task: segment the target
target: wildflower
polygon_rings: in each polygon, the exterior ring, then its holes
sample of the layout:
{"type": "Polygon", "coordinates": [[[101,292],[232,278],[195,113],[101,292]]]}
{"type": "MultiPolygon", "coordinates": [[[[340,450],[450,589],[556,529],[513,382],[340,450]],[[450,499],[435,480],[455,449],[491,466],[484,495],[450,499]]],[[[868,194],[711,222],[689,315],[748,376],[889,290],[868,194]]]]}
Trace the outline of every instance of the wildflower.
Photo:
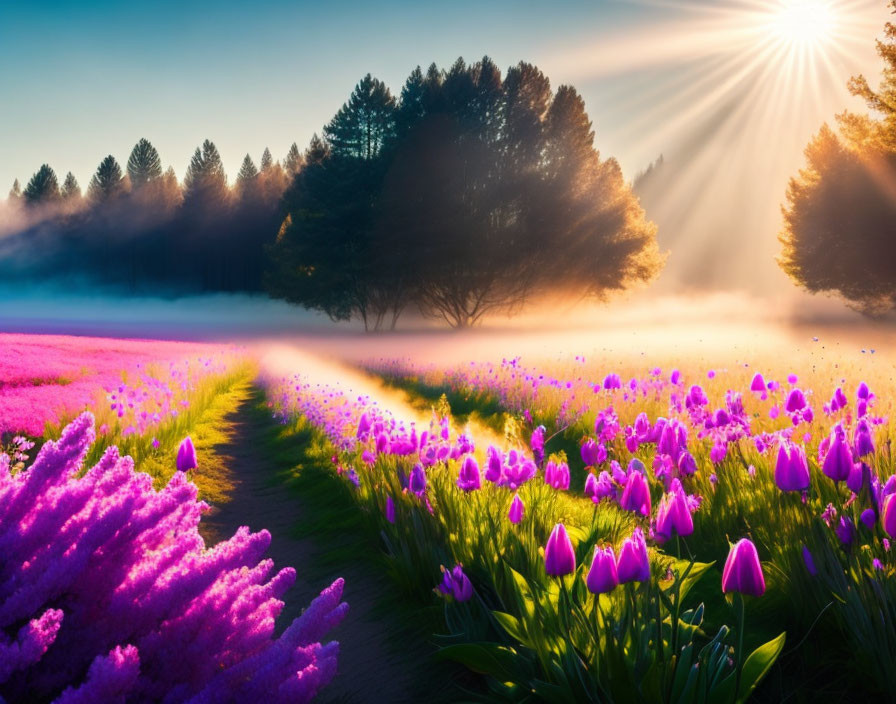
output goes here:
{"type": "Polygon", "coordinates": [[[600,548],[596,546],[591,566],[586,579],[586,584],[589,591],[595,594],[610,593],[619,583],[615,555],[611,546],[600,548]]]}
{"type": "Polygon", "coordinates": [[[620,500],[620,505],[623,510],[637,512],[644,516],[649,516],[651,512],[651,498],[648,483],[643,473],[636,471],[630,473],[625,484],[622,496],[620,500]]]}
{"type": "Polygon", "coordinates": [[[885,532],[891,537],[896,537],[896,500],[894,500],[895,494],[888,494],[884,501],[884,506],[882,514],[882,524],[885,532]]]}
{"type": "Polygon", "coordinates": [[[779,447],[775,471],[775,481],[779,489],[786,492],[793,491],[801,491],[807,489],[810,484],[810,474],[805,453],[802,448],[794,444],[782,442],[779,447]]]}
{"type": "Polygon", "coordinates": [[[539,466],[544,462],[545,431],[546,432],[545,426],[541,425],[533,431],[531,436],[530,445],[535,461],[539,466]]]}
{"type": "Polygon", "coordinates": [[[181,443],[177,452],[176,465],[177,471],[184,472],[194,469],[198,466],[196,454],[194,446],[190,437],[188,435],[181,443]]]}
{"type": "Polygon", "coordinates": [[[658,508],[656,522],[656,535],[664,540],[668,540],[674,533],[680,536],[687,536],[693,533],[694,527],[685,492],[682,488],[680,483],[677,479],[673,481],[672,491],[662,497],[658,508]]]}
{"type": "Polygon", "coordinates": [[[814,562],[813,556],[806,545],[803,545],[802,550],[802,554],[805,565],[809,574],[813,577],[817,576],[818,572],[814,562]]]}
{"type": "Polygon", "coordinates": [[[631,536],[624,541],[620,550],[617,562],[617,575],[620,584],[631,582],[643,582],[650,579],[650,567],[646,544],[642,529],[637,527],[631,536]]]}
{"type": "Polygon", "coordinates": [[[761,373],[756,373],[753,378],[750,386],[750,390],[754,392],[764,392],[766,388],[766,385],[763,377],[761,373]]]}
{"type": "Polygon", "coordinates": [[[874,452],[874,446],[871,434],[871,430],[866,420],[862,419],[857,424],[854,437],[855,455],[861,457],[874,452]]]}
{"type": "Polygon", "coordinates": [[[464,572],[461,565],[457,564],[451,571],[442,566],[443,578],[442,582],[438,587],[439,591],[446,595],[451,596],[458,602],[465,602],[470,600],[473,595],[473,589],[472,584],[464,572]]]}
{"type": "Polygon", "coordinates": [[[868,508],[863,511],[860,516],[861,522],[865,525],[868,530],[873,530],[877,520],[877,517],[874,510],[872,508],[868,508]]]}
{"type": "Polygon", "coordinates": [[[615,373],[611,373],[606,376],[603,382],[603,387],[605,390],[616,389],[620,389],[622,385],[621,377],[615,373]]]}
{"type": "Polygon", "coordinates": [[[793,388],[789,394],[785,404],[785,410],[789,413],[794,413],[806,409],[807,403],[804,393],[799,388],[793,388]]]}
{"type": "Polygon", "coordinates": [[[465,491],[471,491],[481,489],[481,476],[478,464],[473,456],[467,455],[463,461],[457,482],[457,486],[465,491]]]}
{"type": "Polygon", "coordinates": [[[822,470],[824,474],[836,482],[843,481],[848,478],[853,466],[853,461],[852,454],[839,425],[834,428],[829,447],[822,466],[822,470]]]}
{"type": "Polygon", "coordinates": [[[839,523],[835,529],[835,531],[842,544],[846,549],[850,548],[855,538],[855,527],[852,521],[852,519],[846,516],[841,516],[839,523]]]}
{"type": "Polygon", "coordinates": [[[568,490],[570,482],[570,474],[568,465],[564,462],[556,463],[550,460],[545,468],[545,483],[559,490],[568,490]]]}
{"type": "Polygon", "coordinates": [[[523,518],[525,508],[523,503],[518,494],[515,494],[511,503],[510,509],[508,514],[508,518],[512,524],[519,524],[523,518]]]}
{"type": "Polygon", "coordinates": [[[726,593],[735,592],[752,596],[762,596],[765,590],[765,582],[763,573],[756,548],[751,540],[744,538],[732,547],[724,567],[722,579],[722,590],[726,593]]]}
{"type": "Polygon", "coordinates": [[[418,463],[413,468],[410,475],[409,484],[409,490],[416,495],[421,496],[426,492],[427,484],[427,480],[425,471],[422,465],[418,463]]]}
{"type": "Polygon", "coordinates": [[[545,567],[547,574],[553,576],[563,576],[575,572],[575,555],[572,544],[562,523],[557,523],[554,528],[547,542],[544,553],[545,567]]]}

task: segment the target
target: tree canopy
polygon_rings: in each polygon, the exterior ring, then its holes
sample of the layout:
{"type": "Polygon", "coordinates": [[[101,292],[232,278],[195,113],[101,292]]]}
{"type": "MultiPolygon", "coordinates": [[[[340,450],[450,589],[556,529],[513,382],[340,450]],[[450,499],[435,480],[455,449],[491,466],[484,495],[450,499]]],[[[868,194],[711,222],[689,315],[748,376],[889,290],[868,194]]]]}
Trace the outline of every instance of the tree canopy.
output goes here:
{"type": "Polygon", "coordinates": [[[287,215],[271,253],[271,272],[266,281],[272,294],[323,312],[336,319],[360,318],[367,327],[392,326],[409,304],[456,327],[473,325],[489,312],[514,310],[530,299],[552,290],[597,297],[654,276],[662,265],[654,231],[613,159],[602,160],[594,146],[594,132],[580,95],[569,85],[552,92],[548,78],[534,65],[520,62],[504,75],[488,57],[470,66],[459,58],[448,70],[415,68],[395,101],[385,84],[366,74],[324,130],[324,140],[315,136],[305,155],[305,165],[284,197],[287,215]]]}
{"type": "MultiPolygon", "coordinates": [[[[838,131],[825,124],[805,149],[806,165],[790,182],[783,211],[785,223],[779,239],[784,247],[778,262],[786,273],[799,285],[811,292],[829,292],[844,297],[852,306],[869,313],[880,313],[896,308],[896,25],[887,22],[883,40],[877,40],[877,50],[884,62],[883,79],[878,91],[873,90],[864,76],[855,77],[848,83],[851,93],[864,99],[874,116],[845,112],[838,116],[838,131]]],[[[889,4],[896,11],[896,0],[889,4]]]]}
{"type": "Polygon", "coordinates": [[[40,204],[51,203],[59,200],[61,196],[57,177],[54,170],[47,164],[43,164],[32,177],[26,186],[23,195],[27,204],[32,206],[40,204]]]}
{"type": "Polygon", "coordinates": [[[95,202],[104,202],[121,194],[125,189],[125,181],[119,164],[113,156],[109,154],[99,165],[88,186],[88,197],[95,202]]]}
{"type": "Polygon", "coordinates": [[[138,189],[162,177],[162,166],[159,154],[153,145],[146,138],[141,138],[131,151],[127,164],[127,171],[132,188],[138,189]]]}

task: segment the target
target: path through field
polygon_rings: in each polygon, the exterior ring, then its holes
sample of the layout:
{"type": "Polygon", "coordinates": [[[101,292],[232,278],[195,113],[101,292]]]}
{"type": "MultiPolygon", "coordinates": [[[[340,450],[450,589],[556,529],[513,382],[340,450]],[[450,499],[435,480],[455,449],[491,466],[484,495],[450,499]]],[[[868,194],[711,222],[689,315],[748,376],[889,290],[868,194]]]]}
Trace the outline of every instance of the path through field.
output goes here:
{"type": "MultiPolygon", "coordinates": [[[[395,601],[391,580],[382,570],[370,569],[369,561],[357,557],[371,553],[371,536],[359,531],[343,531],[336,537],[324,524],[322,502],[304,495],[295,478],[301,473],[328,472],[329,468],[314,467],[314,459],[304,455],[301,442],[283,446],[281,429],[264,408],[260,390],[234,409],[228,418],[227,442],[215,447],[215,452],[231,470],[233,488],[226,502],[218,503],[204,520],[207,542],[216,542],[246,524],[253,530],[268,529],[273,537],[268,554],[277,567],[294,566],[298,572],[296,584],[285,597],[286,607],[278,623],[284,628],[334,577],[345,577],[344,599],[350,604],[349,614],[332,636],[340,642],[339,673],[317,700],[323,702],[410,702],[446,698],[453,687],[450,673],[440,687],[432,679],[434,646],[426,642],[427,634],[415,632],[414,613],[396,613],[389,603],[395,601]]],[[[284,358],[282,349],[274,363],[263,366],[267,373],[284,374],[311,368],[317,363],[299,353],[284,358]],[[292,366],[302,360],[303,367],[292,366]]],[[[321,361],[317,372],[333,372],[335,366],[321,361]]]]}

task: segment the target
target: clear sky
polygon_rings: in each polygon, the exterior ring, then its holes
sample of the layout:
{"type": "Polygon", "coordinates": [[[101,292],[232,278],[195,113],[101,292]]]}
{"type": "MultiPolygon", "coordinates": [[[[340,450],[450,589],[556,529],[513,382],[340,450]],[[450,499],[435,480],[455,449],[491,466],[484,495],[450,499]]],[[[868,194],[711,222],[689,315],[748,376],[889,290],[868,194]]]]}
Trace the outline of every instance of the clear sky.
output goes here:
{"type": "Polygon", "coordinates": [[[24,184],[41,163],[48,162],[61,177],[70,169],[84,188],[100,160],[110,152],[123,163],[136,140],[146,136],[182,179],[193,150],[206,137],[216,142],[232,179],[247,151],[257,161],[266,145],[280,159],[294,140],[302,147],[338,109],[360,77],[369,71],[398,91],[407,74],[417,65],[449,65],[458,55],[472,61],[487,53],[503,68],[523,59],[537,64],[556,85],[571,82],[582,93],[596,130],[600,153],[618,158],[628,179],[662,153],[678,174],[658,217],[675,225],[660,240],[675,251],[669,266],[680,282],[708,251],[727,249],[727,239],[736,237],[756,255],[728,278],[746,282],[755,261],[772,270],[780,206],[788,176],[800,168],[804,144],[815,130],[844,108],[861,108],[843,88],[850,75],[863,70],[876,82],[879,69],[872,42],[889,16],[884,0],[639,0],[439,2],[229,2],[39,2],[29,2],[0,2],[0,195],[18,178],[24,184]],[[787,5],[799,5],[797,15],[787,15],[787,5]],[[824,10],[824,26],[811,18],[824,10]]]}

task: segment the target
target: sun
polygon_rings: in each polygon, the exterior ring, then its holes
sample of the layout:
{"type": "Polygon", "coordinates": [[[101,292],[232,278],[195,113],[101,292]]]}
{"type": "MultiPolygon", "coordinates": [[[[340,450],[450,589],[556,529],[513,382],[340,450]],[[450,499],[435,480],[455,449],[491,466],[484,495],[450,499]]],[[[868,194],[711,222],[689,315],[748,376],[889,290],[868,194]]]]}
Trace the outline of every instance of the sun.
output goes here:
{"type": "Polygon", "coordinates": [[[811,48],[829,41],[832,37],[836,22],[835,14],[831,2],[824,0],[780,0],[776,7],[772,8],[769,20],[770,30],[779,41],[795,46],[811,48]]]}

